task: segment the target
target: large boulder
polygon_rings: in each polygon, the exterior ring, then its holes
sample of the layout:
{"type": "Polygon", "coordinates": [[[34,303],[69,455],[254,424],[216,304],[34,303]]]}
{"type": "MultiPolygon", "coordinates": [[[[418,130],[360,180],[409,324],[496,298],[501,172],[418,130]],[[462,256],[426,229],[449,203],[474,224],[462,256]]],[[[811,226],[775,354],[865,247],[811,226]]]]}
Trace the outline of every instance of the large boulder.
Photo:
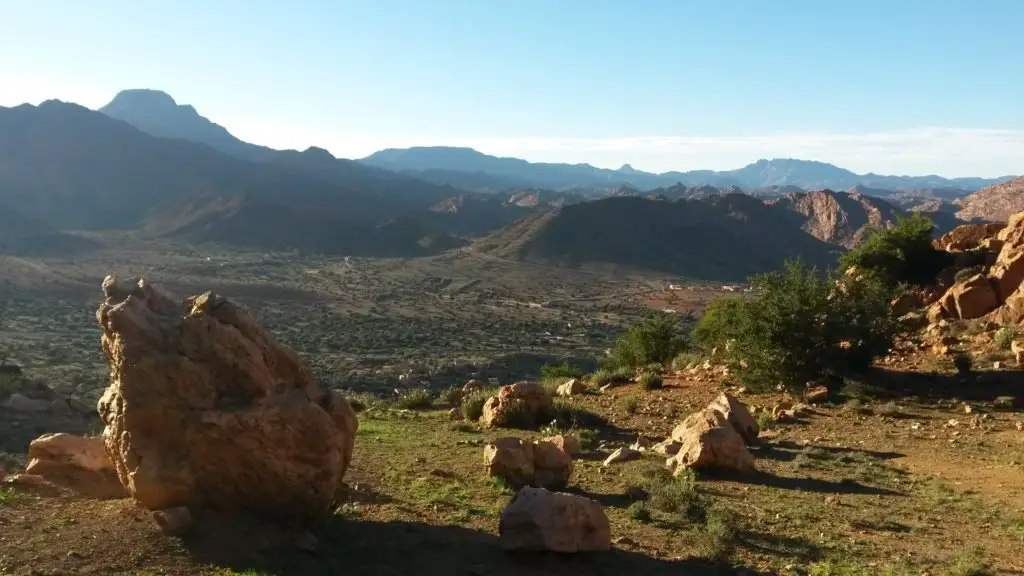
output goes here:
{"type": "Polygon", "coordinates": [[[502,549],[520,551],[550,551],[562,553],[609,550],[611,546],[610,522],[598,502],[579,495],[551,492],[541,488],[524,487],[516,494],[502,513],[499,522],[499,541],[502,549]]]}
{"type": "Polygon", "coordinates": [[[990,278],[981,274],[977,274],[964,281],[951,286],[940,300],[941,307],[950,315],[960,319],[970,319],[979,318],[989,313],[999,307],[1000,301],[996,287],[990,278]]]}
{"type": "Polygon", "coordinates": [[[1001,223],[990,223],[988,224],[968,224],[959,226],[946,233],[934,241],[935,247],[948,252],[963,252],[982,248],[985,240],[995,238],[1006,225],[1001,223]]]}
{"type": "Polygon", "coordinates": [[[728,422],[721,413],[715,410],[706,409],[690,416],[672,432],[672,440],[679,442],[681,446],[676,454],[667,459],[666,464],[677,475],[690,468],[709,468],[724,469],[744,473],[755,471],[754,458],[747,448],[743,438],[728,422]]]}
{"type": "Polygon", "coordinates": [[[549,392],[539,383],[532,381],[523,381],[504,386],[500,388],[497,395],[488,399],[484,405],[480,423],[487,427],[514,427],[523,424],[534,424],[542,422],[549,418],[552,412],[553,401],[549,392]]]}
{"type": "Polygon", "coordinates": [[[567,485],[573,469],[572,459],[566,452],[552,442],[546,441],[533,442],[515,437],[501,437],[484,447],[484,458],[489,476],[501,477],[515,487],[530,486],[559,489],[567,485]]]}
{"type": "Polygon", "coordinates": [[[328,513],[350,460],[357,421],[351,406],[340,394],[321,392],[311,373],[295,352],[280,346],[239,306],[211,292],[179,302],[144,280],[125,284],[110,276],[103,283],[105,301],[97,311],[104,351],[110,363],[110,383],[97,407],[106,426],[102,437],[122,485],[145,507],[156,510],[180,506],[211,506],[249,510],[284,519],[308,519],[328,513]]]}
{"type": "Polygon", "coordinates": [[[670,440],[678,446],[672,456],[665,463],[678,474],[688,468],[712,468],[729,469],[744,473],[754,471],[754,458],[745,445],[755,442],[759,432],[758,425],[744,404],[728,394],[723,393],[704,409],[690,415],[672,431],[670,440]]]}
{"type": "Polygon", "coordinates": [[[568,397],[584,393],[586,390],[586,385],[580,380],[572,378],[557,387],[556,392],[556,396],[568,397]]]}
{"type": "Polygon", "coordinates": [[[50,483],[68,488],[86,496],[99,499],[125,498],[127,494],[119,479],[107,451],[102,437],[83,437],[62,433],[44,435],[32,441],[29,445],[26,473],[40,476],[50,483]]]}

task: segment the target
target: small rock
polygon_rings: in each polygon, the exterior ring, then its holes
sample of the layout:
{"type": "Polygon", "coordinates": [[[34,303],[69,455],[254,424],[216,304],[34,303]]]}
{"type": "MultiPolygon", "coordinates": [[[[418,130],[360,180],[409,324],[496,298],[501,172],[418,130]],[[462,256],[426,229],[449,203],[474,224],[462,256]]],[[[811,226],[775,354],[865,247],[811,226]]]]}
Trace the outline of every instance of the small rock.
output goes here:
{"type": "Polygon", "coordinates": [[[651,447],[651,450],[656,453],[668,456],[672,456],[679,452],[682,445],[681,443],[671,438],[669,438],[651,447]]]}
{"type": "Polygon", "coordinates": [[[614,539],[613,543],[620,546],[635,546],[636,542],[632,539],[626,536],[621,536],[614,539]]]}
{"type": "Polygon", "coordinates": [[[639,459],[641,456],[641,452],[627,447],[623,447],[618,449],[614,452],[604,461],[603,465],[608,466],[614,463],[623,462],[639,459]]]}
{"type": "Polygon", "coordinates": [[[566,397],[576,395],[585,392],[586,386],[582,381],[575,379],[570,379],[556,388],[556,395],[559,396],[566,397]]]}
{"type": "Polygon", "coordinates": [[[1015,421],[1015,426],[1018,431],[1024,431],[1024,421],[1017,421],[1016,423],[1015,421]]]}
{"type": "Polygon", "coordinates": [[[824,401],[828,398],[829,392],[828,387],[821,385],[815,385],[811,383],[808,383],[804,395],[805,400],[810,403],[816,403],[824,401]]]}
{"type": "Polygon", "coordinates": [[[300,534],[294,541],[294,546],[300,550],[312,553],[318,550],[319,543],[317,538],[311,533],[307,531],[300,534]]]}
{"type": "Polygon", "coordinates": [[[579,454],[581,450],[580,442],[578,438],[571,435],[563,434],[544,438],[543,441],[552,443],[557,446],[570,456],[575,456],[579,454]]]}
{"type": "Polygon", "coordinates": [[[963,412],[966,414],[971,414],[973,411],[972,406],[968,404],[964,404],[963,408],[963,412]]]}
{"type": "Polygon", "coordinates": [[[192,527],[193,519],[189,510],[185,507],[173,507],[168,509],[158,510],[153,512],[153,518],[164,533],[175,536],[184,534],[192,527]]]}
{"type": "Polygon", "coordinates": [[[647,450],[651,445],[651,441],[644,437],[640,436],[629,448],[632,450],[639,452],[643,452],[647,450]]]}
{"type": "Polygon", "coordinates": [[[460,408],[454,407],[449,410],[449,418],[452,420],[462,420],[462,414],[460,408]]]}
{"type": "Polygon", "coordinates": [[[41,486],[46,484],[46,480],[41,476],[34,474],[26,474],[14,474],[6,479],[6,483],[16,486],[30,487],[33,486],[41,486]]]}

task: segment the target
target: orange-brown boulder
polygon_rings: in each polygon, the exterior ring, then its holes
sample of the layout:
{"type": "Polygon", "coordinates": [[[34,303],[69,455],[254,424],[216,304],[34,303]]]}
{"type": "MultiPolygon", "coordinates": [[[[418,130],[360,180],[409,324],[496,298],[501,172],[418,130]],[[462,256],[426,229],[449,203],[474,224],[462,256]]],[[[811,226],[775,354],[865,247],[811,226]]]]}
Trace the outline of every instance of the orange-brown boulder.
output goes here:
{"type": "Polygon", "coordinates": [[[308,368],[293,351],[278,345],[241,307],[211,292],[178,302],[145,280],[121,283],[109,276],[103,283],[105,301],[97,311],[104,351],[110,363],[110,383],[98,405],[105,427],[103,438],[119,479],[130,494],[144,506],[154,511],[179,506],[209,506],[244,509],[284,519],[307,519],[328,513],[351,457],[354,434],[358,424],[352,407],[341,395],[321,391],[308,368]]]}
{"type": "Polygon", "coordinates": [[[541,423],[551,416],[553,402],[550,393],[539,383],[532,381],[521,381],[516,383],[501,387],[497,395],[490,398],[484,403],[481,423],[487,427],[514,427],[520,424],[541,423]]]}
{"type": "Polygon", "coordinates": [[[553,492],[541,488],[523,487],[512,499],[502,513],[499,522],[499,543],[503,549],[511,551],[547,551],[563,553],[609,550],[611,546],[610,523],[601,506],[597,501],[579,495],[553,492]]]}
{"type": "Polygon", "coordinates": [[[942,307],[951,315],[960,319],[970,319],[979,318],[989,313],[999,307],[1000,301],[997,290],[991,279],[984,275],[978,274],[963,281],[953,285],[939,301],[942,307]]]}
{"type": "Polygon", "coordinates": [[[987,224],[967,224],[956,227],[943,235],[933,242],[936,248],[950,252],[962,252],[981,248],[983,243],[987,239],[996,237],[1006,225],[1001,223],[991,223],[987,224]]]}
{"type": "Polygon", "coordinates": [[[89,497],[100,499],[110,499],[125,498],[127,494],[120,481],[105,447],[103,437],[83,437],[62,433],[44,435],[32,441],[29,445],[26,473],[40,476],[50,483],[67,488],[89,497]]]}

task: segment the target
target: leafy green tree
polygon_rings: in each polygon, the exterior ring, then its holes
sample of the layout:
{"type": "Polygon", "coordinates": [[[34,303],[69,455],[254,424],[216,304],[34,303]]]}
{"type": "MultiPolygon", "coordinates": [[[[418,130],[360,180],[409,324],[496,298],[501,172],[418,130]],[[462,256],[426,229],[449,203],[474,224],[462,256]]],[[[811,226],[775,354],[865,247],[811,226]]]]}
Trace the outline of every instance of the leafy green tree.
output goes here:
{"type": "Polygon", "coordinates": [[[614,367],[639,367],[654,363],[666,365],[678,354],[689,347],[680,322],[665,313],[645,319],[630,327],[626,334],[620,337],[611,351],[609,364],[614,367]]]}
{"type": "Polygon", "coordinates": [[[860,246],[842,256],[839,261],[839,270],[844,272],[853,267],[860,272],[873,275],[883,282],[893,286],[901,284],[924,285],[933,282],[940,271],[953,261],[948,254],[935,248],[932,243],[936,227],[933,221],[923,214],[915,212],[909,216],[898,218],[895,227],[875,229],[860,246]]]}
{"type": "Polygon", "coordinates": [[[900,329],[898,322],[889,312],[889,303],[896,289],[872,276],[836,279],[798,262],[788,262],[782,271],[752,277],[753,297],[714,300],[693,331],[694,342],[705,350],[718,349],[739,379],[753,390],[766,390],[779,383],[799,390],[806,382],[824,377],[838,376],[867,369],[874,358],[887,352],[900,329]]]}

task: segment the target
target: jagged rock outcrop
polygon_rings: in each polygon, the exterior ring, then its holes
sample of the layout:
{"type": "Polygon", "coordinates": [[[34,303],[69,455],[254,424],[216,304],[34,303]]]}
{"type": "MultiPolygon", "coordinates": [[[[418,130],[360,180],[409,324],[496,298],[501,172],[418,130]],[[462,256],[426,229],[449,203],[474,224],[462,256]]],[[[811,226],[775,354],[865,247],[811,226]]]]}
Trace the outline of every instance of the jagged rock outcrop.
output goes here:
{"type": "Polygon", "coordinates": [[[553,402],[550,393],[539,383],[531,381],[523,381],[501,387],[497,395],[490,398],[484,404],[480,423],[487,427],[511,427],[542,422],[549,418],[552,410],[553,402]]]}
{"type": "Polygon", "coordinates": [[[524,487],[516,494],[502,513],[499,522],[499,543],[504,550],[531,551],[550,551],[564,553],[607,550],[611,548],[610,522],[598,502],[579,495],[553,492],[540,488],[524,487]]]}
{"type": "Polygon", "coordinates": [[[1009,217],[1007,225],[968,225],[954,230],[939,240],[938,244],[965,246],[967,252],[984,257],[985,265],[977,266],[982,272],[951,285],[928,311],[929,319],[934,320],[944,317],[963,319],[973,319],[987,316],[990,320],[1001,323],[1019,323],[1021,303],[1021,286],[1024,281],[1024,211],[1009,217]],[[943,241],[949,235],[951,239],[943,241]]]}
{"type": "Polygon", "coordinates": [[[321,392],[308,368],[293,351],[276,344],[245,310],[212,292],[178,302],[145,280],[122,282],[110,276],[103,283],[105,301],[97,311],[104,351],[110,363],[110,383],[99,403],[99,412],[106,426],[102,437],[122,485],[145,507],[156,510],[180,506],[208,506],[244,509],[284,519],[306,519],[328,513],[351,457],[357,421],[351,405],[339,394],[321,392]]]}
{"type": "Polygon", "coordinates": [[[985,224],[967,224],[956,227],[932,242],[935,248],[949,252],[962,252],[980,249],[985,241],[997,235],[1006,225],[1002,223],[989,223],[985,224]]]}
{"type": "Polygon", "coordinates": [[[32,441],[29,445],[26,473],[40,476],[50,483],[67,488],[89,497],[100,499],[112,499],[123,498],[127,496],[104,445],[104,439],[100,437],[83,437],[62,433],[44,435],[32,441]]]}
{"type": "Polygon", "coordinates": [[[800,226],[812,236],[830,244],[852,248],[861,242],[867,232],[873,228],[886,227],[895,221],[897,215],[903,212],[883,199],[863,194],[820,190],[822,191],[792,193],[780,198],[767,201],[766,204],[781,210],[787,210],[801,217],[800,226]]]}

